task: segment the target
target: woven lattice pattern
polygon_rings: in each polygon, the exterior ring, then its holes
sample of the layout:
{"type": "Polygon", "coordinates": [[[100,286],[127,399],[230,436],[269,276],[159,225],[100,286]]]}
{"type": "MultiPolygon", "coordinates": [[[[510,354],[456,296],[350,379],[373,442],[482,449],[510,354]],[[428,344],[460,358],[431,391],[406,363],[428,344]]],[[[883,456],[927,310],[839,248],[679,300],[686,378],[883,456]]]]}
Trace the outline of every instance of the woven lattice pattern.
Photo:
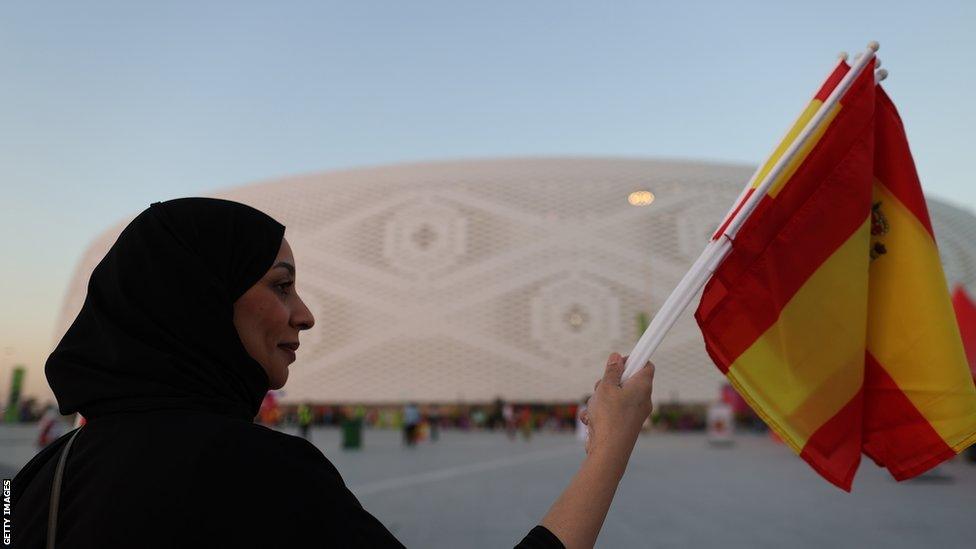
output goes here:
{"type": "MultiPolygon", "coordinates": [[[[574,401],[591,390],[610,351],[628,353],[639,336],[638,314],[653,314],[698,254],[752,172],[749,167],[702,163],[619,159],[546,158],[467,161],[396,166],[307,175],[227,190],[211,195],[250,204],[283,222],[298,263],[298,290],[317,318],[314,330],[302,333],[302,347],[285,389],[285,401],[311,400],[320,402],[487,401],[496,398],[538,401],[574,401]],[[656,199],[648,206],[631,206],[627,196],[636,191],[651,191],[656,199]]],[[[655,391],[660,401],[701,402],[715,399],[723,379],[705,353],[701,336],[692,316],[695,300],[653,358],[658,366],[655,391]]],[[[932,199],[929,204],[949,283],[976,283],[976,216],[932,199]]],[[[128,222],[128,218],[96,240],[85,253],[67,290],[56,342],[80,310],[91,271],[128,222]]]]}

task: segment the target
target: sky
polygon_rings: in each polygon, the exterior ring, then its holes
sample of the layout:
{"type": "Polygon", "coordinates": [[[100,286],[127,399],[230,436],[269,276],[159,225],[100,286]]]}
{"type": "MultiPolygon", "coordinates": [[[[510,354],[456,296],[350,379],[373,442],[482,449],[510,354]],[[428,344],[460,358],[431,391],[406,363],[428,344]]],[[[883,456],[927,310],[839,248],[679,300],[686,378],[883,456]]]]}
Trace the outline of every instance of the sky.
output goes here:
{"type": "Polygon", "coordinates": [[[154,202],[299,174],[393,163],[510,156],[613,156],[714,161],[755,165],[764,160],[832,67],[839,51],[860,52],[871,39],[882,44],[878,56],[890,75],[883,85],[900,110],[925,193],[976,213],[976,187],[969,172],[976,115],[972,92],[976,87],[976,2],[742,2],[595,2],[551,1],[286,2],[124,1],[53,2],[38,0],[0,3],[0,351],[0,401],[5,402],[12,364],[28,366],[26,394],[38,393],[44,384],[43,364],[54,345],[55,322],[69,279],[86,246],[102,231],[154,202]]]}

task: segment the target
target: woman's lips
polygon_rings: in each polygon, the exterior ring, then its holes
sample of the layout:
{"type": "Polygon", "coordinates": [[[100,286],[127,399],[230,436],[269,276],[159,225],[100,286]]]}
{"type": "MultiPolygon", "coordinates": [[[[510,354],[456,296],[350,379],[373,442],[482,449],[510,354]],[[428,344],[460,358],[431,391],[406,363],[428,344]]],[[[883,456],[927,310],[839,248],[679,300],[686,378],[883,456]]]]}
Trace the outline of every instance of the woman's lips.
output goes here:
{"type": "Polygon", "coordinates": [[[279,345],[278,348],[290,356],[292,360],[296,360],[296,353],[290,349],[286,347],[279,345]]]}

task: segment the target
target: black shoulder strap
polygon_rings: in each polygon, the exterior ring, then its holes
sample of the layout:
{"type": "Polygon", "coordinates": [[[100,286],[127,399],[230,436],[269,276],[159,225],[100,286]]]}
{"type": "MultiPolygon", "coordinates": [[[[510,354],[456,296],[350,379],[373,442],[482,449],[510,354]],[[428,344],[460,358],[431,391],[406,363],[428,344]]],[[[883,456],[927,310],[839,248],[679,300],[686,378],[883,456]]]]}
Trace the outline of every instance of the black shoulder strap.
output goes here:
{"type": "Polygon", "coordinates": [[[70,438],[61,453],[55,474],[53,482],[50,504],[47,538],[47,549],[54,549],[58,507],[63,474],[68,453],[75,438],[84,426],[80,426],[70,438]]]}

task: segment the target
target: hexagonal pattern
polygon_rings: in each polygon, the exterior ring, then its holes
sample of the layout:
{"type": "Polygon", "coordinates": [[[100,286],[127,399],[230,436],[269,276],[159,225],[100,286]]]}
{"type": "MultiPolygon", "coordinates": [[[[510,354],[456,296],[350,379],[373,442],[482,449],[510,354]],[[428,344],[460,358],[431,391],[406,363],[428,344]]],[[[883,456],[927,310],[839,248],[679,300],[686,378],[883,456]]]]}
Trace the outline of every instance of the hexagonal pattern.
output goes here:
{"type": "MultiPolygon", "coordinates": [[[[498,397],[537,401],[571,401],[592,390],[610,351],[628,353],[640,335],[637,318],[642,313],[653,314],[698,254],[752,172],[749,166],[611,158],[490,159],[486,160],[400,165],[307,175],[229,189],[212,195],[253,205],[284,223],[298,263],[297,289],[317,317],[313,333],[302,333],[302,347],[285,389],[284,401],[310,400],[323,402],[486,401],[498,397]],[[651,191],[656,198],[649,206],[631,206],[627,196],[636,191],[651,191]]],[[[655,354],[657,401],[706,401],[716,398],[723,378],[706,354],[693,314],[695,300],[655,354]]],[[[949,282],[976,285],[976,216],[930,198],[929,207],[949,282]]],[[[132,217],[101,234],[84,253],[66,292],[56,343],[81,309],[91,271],[132,217]]]]}
{"type": "Polygon", "coordinates": [[[599,363],[600,357],[594,355],[593,350],[603,342],[620,339],[620,313],[619,298],[607,287],[586,278],[575,272],[567,278],[551,281],[539,288],[529,302],[530,330],[532,338],[540,348],[573,363],[583,362],[599,363]]]}
{"type": "Polygon", "coordinates": [[[427,276],[455,264],[460,256],[466,252],[466,220],[458,210],[445,204],[438,204],[428,198],[419,202],[399,208],[384,224],[383,257],[394,267],[404,272],[427,276]]]}

